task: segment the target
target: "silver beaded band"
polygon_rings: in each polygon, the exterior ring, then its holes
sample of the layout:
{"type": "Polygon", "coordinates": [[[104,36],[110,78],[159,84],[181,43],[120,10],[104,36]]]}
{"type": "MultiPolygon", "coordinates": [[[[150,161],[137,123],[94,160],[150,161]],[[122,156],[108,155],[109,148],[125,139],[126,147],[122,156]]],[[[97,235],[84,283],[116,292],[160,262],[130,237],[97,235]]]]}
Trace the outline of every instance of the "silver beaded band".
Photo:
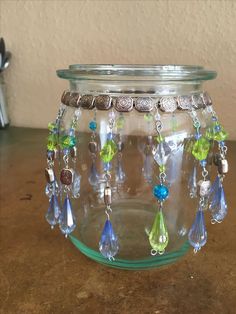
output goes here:
{"type": "Polygon", "coordinates": [[[101,110],[108,110],[113,107],[119,112],[129,112],[134,109],[140,112],[150,112],[158,106],[159,109],[164,112],[171,113],[177,110],[184,110],[201,109],[206,107],[212,105],[211,99],[208,93],[206,92],[195,93],[190,95],[170,96],[156,97],[136,97],[124,96],[112,97],[109,95],[104,95],[104,94],[95,96],[90,94],[81,95],[76,92],[65,91],[61,98],[61,102],[65,105],[78,108],[79,107],[90,110],[96,107],[96,109],[101,110]]]}

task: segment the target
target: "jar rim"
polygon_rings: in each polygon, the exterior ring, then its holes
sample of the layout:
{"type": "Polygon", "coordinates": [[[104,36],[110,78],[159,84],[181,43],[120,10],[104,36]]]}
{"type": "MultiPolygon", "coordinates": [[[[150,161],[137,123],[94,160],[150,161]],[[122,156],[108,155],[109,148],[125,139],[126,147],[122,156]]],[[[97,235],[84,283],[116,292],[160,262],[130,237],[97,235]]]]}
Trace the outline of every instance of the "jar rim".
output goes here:
{"type": "Polygon", "coordinates": [[[202,66],[196,65],[182,65],[168,64],[164,65],[152,64],[73,64],[67,69],[63,69],[57,70],[58,77],[70,80],[100,80],[105,81],[109,80],[122,81],[140,81],[144,80],[157,81],[205,81],[214,79],[217,75],[216,71],[206,69],[202,66]]]}

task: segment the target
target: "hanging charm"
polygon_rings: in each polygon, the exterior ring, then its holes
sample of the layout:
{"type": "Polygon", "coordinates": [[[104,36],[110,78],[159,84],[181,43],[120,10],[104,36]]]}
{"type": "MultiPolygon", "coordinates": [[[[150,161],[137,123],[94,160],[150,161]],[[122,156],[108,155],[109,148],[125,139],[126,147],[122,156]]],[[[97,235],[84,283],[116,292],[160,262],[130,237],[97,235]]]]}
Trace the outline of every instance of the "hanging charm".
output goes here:
{"type": "Polygon", "coordinates": [[[112,211],[111,207],[112,199],[112,193],[110,184],[111,178],[110,167],[110,163],[115,155],[117,153],[118,149],[114,140],[113,139],[113,130],[115,119],[113,111],[109,113],[109,132],[107,136],[107,140],[100,153],[101,158],[104,163],[104,177],[105,181],[104,198],[104,203],[106,207],[105,212],[107,217],[101,236],[99,244],[99,249],[102,255],[106,258],[113,262],[114,256],[118,253],[119,247],[118,238],[115,232],[114,232],[112,224],[110,220],[110,214],[112,211]]]}
{"type": "Polygon", "coordinates": [[[126,179],[126,175],[123,168],[122,159],[122,154],[124,147],[124,143],[122,139],[122,132],[124,127],[124,123],[117,122],[120,120],[124,122],[124,120],[123,113],[120,113],[118,118],[116,122],[116,125],[118,133],[118,139],[117,144],[118,154],[116,164],[115,180],[118,185],[120,185],[124,183],[126,179]]]}
{"type": "Polygon", "coordinates": [[[225,194],[223,184],[224,178],[228,171],[228,162],[226,158],[227,148],[224,141],[228,138],[228,134],[220,124],[217,116],[215,112],[211,106],[207,109],[211,114],[211,118],[212,122],[206,131],[206,135],[209,140],[213,141],[213,145],[216,141],[218,145],[218,150],[219,152],[215,154],[213,160],[215,165],[217,169],[218,174],[212,186],[210,193],[210,204],[209,209],[211,213],[212,219],[212,224],[217,223],[221,223],[227,214],[227,203],[225,198],[225,194]]]}
{"type": "MultiPolygon", "coordinates": [[[[197,212],[196,217],[189,231],[188,236],[189,242],[194,249],[195,254],[206,244],[207,240],[207,233],[205,224],[204,213],[208,206],[209,195],[211,187],[211,183],[208,177],[208,172],[206,168],[207,164],[207,159],[210,148],[210,144],[207,138],[203,136],[200,131],[201,127],[200,120],[198,119],[196,111],[193,108],[190,114],[193,121],[193,125],[195,129],[195,141],[192,146],[192,154],[196,160],[193,167],[196,167],[196,161],[199,161],[200,166],[202,169],[202,177],[203,179],[199,181],[197,185],[199,188],[199,203],[197,212]]],[[[194,191],[196,194],[196,181],[194,178],[194,191]]]]}
{"type": "Polygon", "coordinates": [[[62,186],[62,190],[65,194],[65,198],[62,210],[60,215],[59,222],[59,227],[61,231],[66,237],[73,232],[76,227],[76,220],[70,199],[70,195],[75,198],[79,197],[80,187],[80,182],[81,176],[76,171],[76,166],[77,150],[76,143],[77,145],[76,130],[78,121],[81,115],[80,109],[77,109],[72,120],[71,125],[69,130],[65,131],[60,140],[60,146],[63,152],[64,167],[61,171],[60,175],[60,179],[62,186]],[[73,164],[73,167],[70,167],[70,158],[73,164]]]}
{"type": "Polygon", "coordinates": [[[89,180],[90,185],[96,188],[99,182],[99,175],[97,171],[96,164],[96,154],[98,150],[98,145],[96,141],[97,134],[96,133],[97,127],[96,114],[96,110],[95,108],[94,115],[94,119],[89,122],[89,128],[92,132],[91,137],[91,139],[88,146],[91,156],[92,163],[91,164],[90,172],[88,180],[89,180]]]}
{"type": "Polygon", "coordinates": [[[45,192],[49,199],[49,205],[48,210],[45,216],[46,220],[50,224],[52,229],[53,229],[55,225],[59,223],[59,219],[61,210],[59,205],[58,196],[60,192],[59,186],[56,177],[54,167],[55,161],[58,155],[59,135],[61,127],[61,122],[66,110],[66,106],[62,103],[59,109],[57,117],[55,122],[48,125],[49,133],[47,141],[47,167],[45,170],[45,175],[47,183],[46,185],[45,192]]]}
{"type": "MultiPolygon", "coordinates": [[[[166,176],[165,169],[165,165],[168,158],[166,158],[167,152],[165,148],[166,144],[165,140],[161,134],[162,126],[161,119],[160,121],[160,116],[157,108],[157,112],[155,116],[155,126],[157,134],[157,139],[159,143],[156,150],[153,153],[155,160],[159,166],[159,184],[155,185],[153,189],[153,195],[157,200],[158,204],[158,208],[151,230],[149,234],[149,242],[152,248],[151,255],[164,254],[166,248],[168,244],[169,238],[168,231],[166,226],[165,219],[163,211],[163,205],[165,201],[169,195],[169,190],[165,183],[166,176]]],[[[169,156],[169,150],[168,153],[169,156]]]]}

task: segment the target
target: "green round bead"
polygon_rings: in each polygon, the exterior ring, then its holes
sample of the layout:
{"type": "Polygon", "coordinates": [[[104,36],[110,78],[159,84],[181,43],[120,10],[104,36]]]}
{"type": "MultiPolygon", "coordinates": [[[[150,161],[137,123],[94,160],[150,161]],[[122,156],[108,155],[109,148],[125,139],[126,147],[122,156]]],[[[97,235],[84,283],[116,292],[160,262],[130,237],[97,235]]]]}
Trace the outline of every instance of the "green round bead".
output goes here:
{"type": "Polygon", "coordinates": [[[60,144],[61,148],[65,149],[68,148],[73,148],[76,144],[76,138],[75,136],[65,135],[63,136],[62,136],[60,140],[60,144]]]}
{"type": "Polygon", "coordinates": [[[106,163],[110,162],[113,158],[117,152],[118,151],[116,143],[112,140],[108,140],[100,152],[100,156],[103,162],[106,163]]]}

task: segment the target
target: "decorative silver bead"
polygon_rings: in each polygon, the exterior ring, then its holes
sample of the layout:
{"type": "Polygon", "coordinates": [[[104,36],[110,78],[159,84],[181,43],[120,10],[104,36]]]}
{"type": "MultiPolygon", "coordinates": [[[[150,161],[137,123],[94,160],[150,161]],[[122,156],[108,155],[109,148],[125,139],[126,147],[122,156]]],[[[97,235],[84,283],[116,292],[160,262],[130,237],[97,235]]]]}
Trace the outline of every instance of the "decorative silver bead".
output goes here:
{"type": "Polygon", "coordinates": [[[165,112],[174,112],[177,108],[177,103],[175,98],[173,97],[162,97],[160,100],[160,109],[165,112]]]}
{"type": "Polygon", "coordinates": [[[209,180],[203,181],[205,180],[202,180],[198,182],[198,184],[200,188],[199,193],[201,197],[208,196],[210,192],[211,186],[211,182],[209,180]]]}
{"type": "Polygon", "coordinates": [[[132,97],[125,96],[121,96],[117,98],[114,106],[115,108],[118,112],[128,112],[132,110],[133,108],[133,101],[132,97]]]}
{"type": "Polygon", "coordinates": [[[112,205],[111,204],[112,201],[111,196],[111,189],[108,185],[106,188],[105,186],[104,193],[104,202],[106,206],[112,205]]]}
{"type": "Polygon", "coordinates": [[[152,98],[150,97],[138,97],[136,100],[135,105],[135,109],[140,112],[148,112],[152,111],[154,106],[154,102],[152,98]]]}
{"type": "Polygon", "coordinates": [[[51,183],[55,181],[55,175],[53,169],[49,168],[46,168],[45,171],[45,176],[48,183],[51,183]]]}
{"type": "Polygon", "coordinates": [[[226,174],[228,171],[228,161],[226,159],[222,159],[220,160],[219,161],[218,166],[218,170],[219,174],[226,174]]]}

